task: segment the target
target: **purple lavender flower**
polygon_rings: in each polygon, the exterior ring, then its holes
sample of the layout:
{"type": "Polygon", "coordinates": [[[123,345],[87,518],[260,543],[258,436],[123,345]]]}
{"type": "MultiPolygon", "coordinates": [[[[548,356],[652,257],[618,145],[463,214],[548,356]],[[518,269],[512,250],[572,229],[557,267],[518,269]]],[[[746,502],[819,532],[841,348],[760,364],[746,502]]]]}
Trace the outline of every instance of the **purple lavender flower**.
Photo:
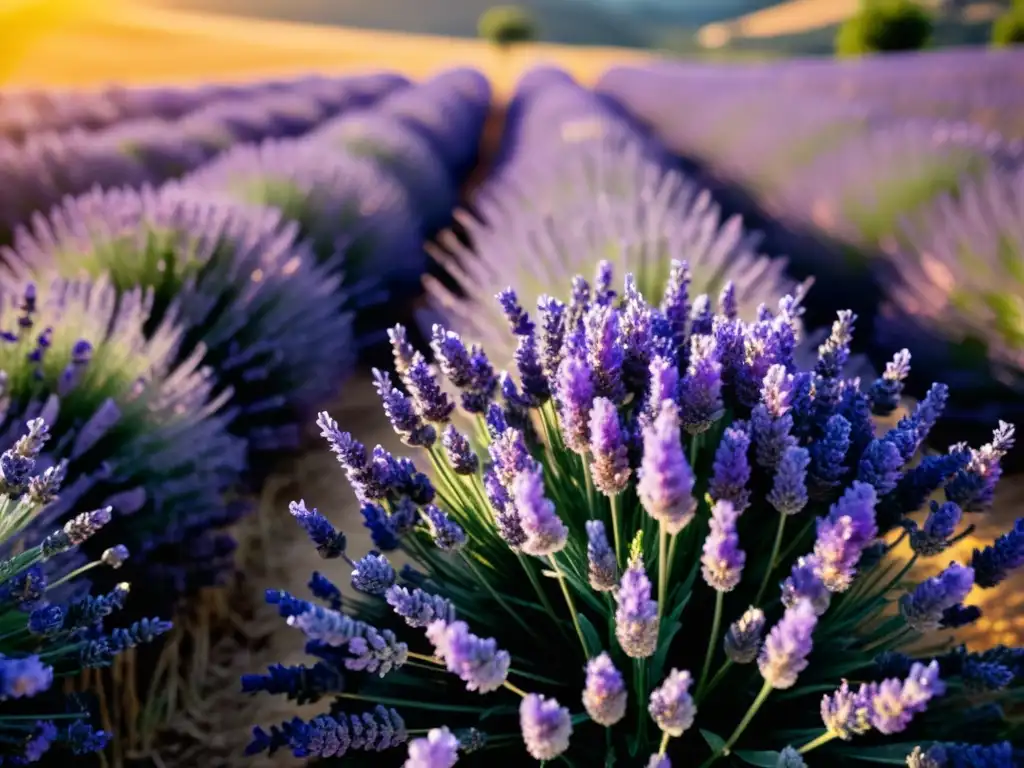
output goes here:
{"type": "Polygon", "coordinates": [[[613,402],[603,397],[597,397],[593,403],[590,420],[591,452],[593,459],[591,470],[595,487],[607,496],[616,496],[627,488],[631,471],[627,448],[617,408],[613,402]]]}
{"type": "Polygon", "coordinates": [[[908,521],[909,537],[911,547],[915,553],[924,556],[933,556],[946,550],[950,545],[950,541],[962,519],[962,512],[959,506],[950,501],[941,505],[933,500],[930,504],[930,511],[923,526],[919,527],[912,521],[908,521]]]}
{"type": "Polygon", "coordinates": [[[595,304],[586,314],[587,359],[593,374],[594,389],[597,395],[606,397],[617,403],[621,402],[625,395],[622,377],[622,370],[624,354],[620,340],[620,317],[618,311],[610,306],[595,304]]]}
{"type": "Polygon", "coordinates": [[[751,440],[748,422],[737,421],[726,428],[716,451],[713,467],[713,475],[708,489],[712,499],[730,501],[739,515],[750,506],[750,493],[747,487],[751,474],[751,469],[748,458],[751,440]]]}
{"type": "Polygon", "coordinates": [[[701,294],[696,296],[691,307],[690,320],[691,327],[690,332],[691,337],[699,335],[708,335],[712,333],[714,312],[709,296],[706,294],[701,294]]]}
{"type": "Polygon", "coordinates": [[[975,550],[972,556],[971,564],[974,570],[978,586],[986,589],[995,587],[1005,579],[1010,572],[1024,565],[1024,518],[1018,518],[1012,530],[1002,535],[992,544],[980,550],[975,550]]]}
{"type": "Polygon", "coordinates": [[[488,470],[484,476],[484,489],[495,516],[499,535],[513,551],[521,551],[522,546],[526,540],[519,515],[507,490],[494,470],[488,470]]]}
{"type": "Polygon", "coordinates": [[[791,746],[787,746],[780,751],[775,768],[807,768],[807,765],[802,756],[796,749],[791,746]]]}
{"type": "Polygon", "coordinates": [[[684,453],[680,433],[678,409],[672,402],[665,401],[655,422],[644,429],[644,449],[637,491],[644,509],[657,521],[665,525],[669,533],[677,535],[694,517],[697,504],[692,495],[695,479],[684,453]]]}
{"type": "Polygon", "coordinates": [[[541,296],[538,300],[538,314],[540,322],[540,336],[539,340],[541,365],[544,373],[550,381],[555,381],[558,369],[562,359],[566,327],[565,323],[566,307],[564,303],[548,296],[541,296]]]}
{"type": "Polygon", "coordinates": [[[691,352],[686,375],[681,384],[680,410],[682,424],[689,434],[701,434],[723,415],[723,403],[721,398],[722,370],[714,337],[709,335],[692,335],[691,340],[691,352]]]}
{"type": "Polygon", "coordinates": [[[686,341],[686,331],[690,313],[689,294],[689,287],[691,278],[688,263],[674,260],[670,264],[669,275],[660,306],[661,311],[669,322],[673,330],[676,348],[683,349],[686,341]]]}
{"type": "Polygon", "coordinates": [[[306,508],[304,500],[289,503],[289,511],[306,532],[315,545],[321,557],[327,559],[338,558],[345,553],[347,542],[344,532],[337,532],[327,519],[315,509],[310,510],[306,508]]]}
{"type": "Polygon", "coordinates": [[[374,673],[383,678],[391,671],[401,668],[408,659],[408,648],[406,644],[398,641],[393,631],[386,629],[379,631],[369,626],[362,636],[353,637],[348,644],[348,649],[353,656],[345,660],[345,667],[350,670],[374,673]]]}
{"type": "Polygon", "coordinates": [[[530,455],[522,432],[516,429],[508,428],[494,439],[488,447],[493,464],[493,471],[497,474],[503,485],[510,488],[516,476],[525,470],[533,468],[537,465],[530,455]]]}
{"type": "Polygon", "coordinates": [[[863,685],[858,696],[864,703],[871,726],[882,734],[889,735],[905,730],[914,716],[923,712],[932,698],[944,694],[945,686],[939,677],[939,666],[937,661],[932,661],[928,666],[918,663],[913,665],[907,678],[903,682],[893,679],[863,685]]]}
{"type": "Polygon", "coordinates": [[[456,613],[454,605],[448,600],[439,596],[428,593],[418,588],[414,589],[410,592],[407,588],[397,585],[391,585],[384,594],[388,603],[398,615],[403,617],[409,626],[425,628],[435,621],[439,620],[449,624],[456,620],[456,613]]]}
{"type": "Polygon", "coordinates": [[[620,343],[624,350],[624,356],[622,369],[624,382],[628,392],[639,395],[647,389],[648,370],[651,359],[654,339],[653,332],[654,315],[651,308],[637,287],[635,277],[631,274],[627,274],[625,282],[625,293],[623,301],[620,330],[620,343]]]}
{"type": "Polygon", "coordinates": [[[468,476],[475,474],[479,467],[479,460],[469,441],[463,434],[459,432],[453,424],[449,424],[442,435],[442,444],[445,450],[448,460],[456,474],[468,476]]]}
{"type": "Polygon", "coordinates": [[[502,687],[507,678],[511,659],[507,651],[499,650],[495,639],[482,639],[472,634],[465,622],[457,621],[450,624],[438,619],[426,628],[427,637],[435,647],[435,655],[444,661],[449,671],[455,674],[466,683],[467,690],[487,694],[502,687]]]}
{"type": "Polygon", "coordinates": [[[843,740],[849,740],[855,735],[867,733],[871,728],[868,708],[870,704],[869,698],[860,692],[852,691],[844,680],[840,687],[832,694],[823,696],[820,709],[822,720],[828,732],[843,740]]]}
{"type": "Polygon", "coordinates": [[[895,489],[902,474],[901,470],[905,462],[902,454],[897,445],[886,439],[874,439],[868,445],[862,455],[858,465],[857,480],[871,484],[876,490],[880,498],[895,489]]]}
{"type": "Polygon", "coordinates": [[[774,689],[787,689],[795,685],[798,676],[808,665],[807,657],[812,649],[812,635],[817,623],[817,616],[809,601],[801,600],[791,607],[787,608],[781,620],[770,630],[758,657],[758,666],[763,677],[774,689]]]}
{"type": "Polygon", "coordinates": [[[532,333],[528,335],[522,335],[518,337],[514,358],[520,377],[526,402],[532,407],[539,407],[550,398],[551,394],[548,380],[539,357],[536,336],[532,333]]]}
{"type": "Polygon", "coordinates": [[[560,364],[556,385],[557,397],[563,439],[567,448],[582,456],[586,454],[590,447],[589,418],[595,395],[594,381],[589,365],[581,358],[569,354],[560,364]]]}
{"type": "Polygon", "coordinates": [[[817,535],[814,551],[818,564],[820,578],[832,592],[842,592],[849,589],[856,574],[856,567],[863,551],[878,535],[874,509],[877,502],[877,496],[873,487],[865,483],[854,482],[830,509],[828,516],[817,521],[817,535]]]}
{"type": "Polygon", "coordinates": [[[408,759],[404,764],[404,768],[453,768],[458,761],[459,740],[445,727],[430,729],[425,738],[420,738],[410,741],[408,747],[408,759]]]}
{"type": "Polygon", "coordinates": [[[441,371],[456,388],[461,389],[469,388],[473,380],[473,367],[470,354],[458,334],[447,330],[442,326],[435,324],[432,328],[432,335],[431,348],[441,371]]]}
{"type": "Polygon", "coordinates": [[[434,505],[428,505],[424,511],[427,516],[431,536],[436,546],[443,551],[456,552],[462,549],[467,541],[466,533],[459,524],[454,521],[445,513],[434,505]]]}
{"type": "Polygon", "coordinates": [[[540,761],[551,760],[565,752],[568,748],[573,729],[569,711],[552,698],[546,698],[537,694],[529,694],[522,701],[520,708],[520,726],[526,749],[533,758],[540,761]]]}
{"type": "Polygon", "coordinates": [[[948,609],[962,603],[973,587],[975,574],[973,569],[952,562],[942,573],[919,584],[912,593],[904,595],[900,600],[900,611],[909,626],[920,632],[933,631],[940,628],[944,612],[948,609]]]}
{"type": "Polygon", "coordinates": [[[651,755],[646,768],[672,768],[671,760],[667,755],[655,753],[651,755]]]}
{"type": "Polygon", "coordinates": [[[773,482],[773,486],[767,497],[768,502],[780,513],[786,515],[796,515],[808,504],[808,495],[806,483],[807,471],[810,461],[809,452],[804,447],[791,446],[785,450],[778,465],[773,482]]]}
{"type": "Polygon", "coordinates": [[[603,522],[599,520],[588,520],[585,525],[588,538],[588,578],[591,587],[597,591],[611,591],[615,589],[618,583],[618,569],[615,552],[609,544],[603,522]]]}
{"type": "Polygon", "coordinates": [[[652,422],[657,418],[664,400],[669,400],[678,405],[680,390],[680,381],[678,368],[672,360],[659,355],[653,358],[649,366],[649,378],[647,399],[645,409],[645,418],[652,422]]]}
{"type": "Polygon", "coordinates": [[[436,430],[428,424],[424,424],[410,401],[401,391],[394,387],[387,373],[374,369],[374,385],[382,401],[385,413],[395,431],[407,445],[429,447],[436,441],[436,430]]]}
{"type": "Polygon", "coordinates": [[[395,583],[397,576],[394,569],[383,554],[371,552],[355,563],[352,575],[352,586],[358,590],[373,595],[382,595],[395,583]]]}
{"type": "Polygon", "coordinates": [[[735,320],[738,316],[738,307],[735,283],[731,280],[727,281],[719,295],[719,309],[720,313],[730,320],[735,320]]]}
{"type": "Polygon", "coordinates": [[[518,297],[514,289],[508,287],[498,293],[496,297],[514,335],[521,336],[529,336],[535,332],[535,327],[525,311],[519,303],[518,297]]]}
{"type": "Polygon", "coordinates": [[[608,653],[602,653],[588,661],[586,668],[586,682],[582,698],[585,709],[593,721],[605,727],[612,727],[625,716],[628,698],[628,694],[623,676],[615,667],[608,653]]]}
{"type": "Polygon", "coordinates": [[[725,654],[732,662],[740,664],[747,664],[752,662],[757,658],[761,645],[766,623],[764,612],[758,608],[751,606],[738,620],[732,623],[726,632],[723,643],[725,654]]]}
{"type": "Polygon", "coordinates": [[[823,436],[810,446],[811,466],[811,475],[816,482],[824,488],[835,487],[847,471],[847,467],[843,462],[850,448],[851,425],[842,415],[836,414],[830,417],[825,426],[823,436]]]}
{"type": "Polygon", "coordinates": [[[129,549],[123,545],[116,545],[116,546],[106,549],[101,556],[101,561],[110,568],[116,570],[122,567],[129,558],[129,549]]]}
{"type": "Polygon", "coordinates": [[[871,386],[868,395],[873,413],[880,416],[888,416],[899,406],[905,379],[909,376],[911,355],[907,349],[903,349],[896,353],[892,361],[888,363],[882,376],[874,381],[871,386]]]}
{"type": "Polygon", "coordinates": [[[602,260],[598,262],[596,269],[594,288],[594,304],[601,306],[611,306],[615,301],[616,297],[616,293],[612,287],[614,276],[613,266],[609,260],[602,260]]]}
{"type": "Polygon", "coordinates": [[[560,551],[565,547],[568,537],[568,530],[557,514],[554,504],[544,495],[543,469],[538,465],[534,468],[523,471],[516,477],[512,485],[512,494],[521,525],[526,537],[521,550],[527,554],[538,556],[548,556],[560,551]]]}
{"type": "Polygon", "coordinates": [[[809,601],[818,617],[823,615],[831,603],[831,593],[820,576],[821,568],[818,558],[813,555],[799,558],[793,566],[790,575],[782,585],[781,601],[787,607],[792,607],[802,600],[809,601]]]}
{"type": "Polygon", "coordinates": [[[660,686],[651,693],[648,708],[649,714],[662,731],[673,737],[678,738],[693,725],[697,710],[689,691],[693,681],[689,672],[673,669],[660,686]]]}
{"type": "Polygon", "coordinates": [[[415,352],[403,378],[409,390],[416,412],[426,421],[436,423],[446,423],[455,409],[455,405],[440,387],[430,366],[421,353],[415,352]]]}
{"type": "Polygon", "coordinates": [[[30,697],[49,689],[53,681],[53,670],[51,666],[42,663],[38,656],[33,655],[20,658],[10,658],[0,657],[0,700],[5,700],[30,697]]]}
{"type": "Polygon", "coordinates": [[[392,350],[395,369],[400,378],[404,379],[408,370],[412,363],[416,351],[408,341],[405,327],[400,324],[397,324],[387,331],[392,350]]]}
{"type": "Polygon", "coordinates": [[[637,547],[622,577],[619,588],[615,595],[617,606],[615,618],[616,636],[624,652],[632,658],[645,658],[653,655],[656,649],[660,623],[657,602],[651,598],[652,586],[645,570],[642,555],[637,547]]]}
{"type": "Polygon", "coordinates": [[[704,543],[702,560],[702,573],[705,580],[713,589],[722,592],[729,592],[739,584],[746,557],[745,553],[739,548],[739,539],[735,527],[740,514],[733,506],[731,502],[722,500],[715,503],[711,509],[710,532],[704,543]]]}

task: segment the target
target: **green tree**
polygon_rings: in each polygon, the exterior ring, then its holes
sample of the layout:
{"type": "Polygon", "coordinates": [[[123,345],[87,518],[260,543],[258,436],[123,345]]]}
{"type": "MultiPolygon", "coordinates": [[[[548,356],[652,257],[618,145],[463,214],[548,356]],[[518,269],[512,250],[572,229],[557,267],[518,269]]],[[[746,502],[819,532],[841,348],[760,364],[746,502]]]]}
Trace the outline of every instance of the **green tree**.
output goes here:
{"type": "Polygon", "coordinates": [[[494,6],[482,14],[478,23],[478,30],[480,37],[489,40],[500,48],[505,48],[518,43],[528,42],[536,39],[538,30],[534,19],[530,12],[520,6],[514,5],[494,6]]]}
{"type": "Polygon", "coordinates": [[[997,47],[1006,47],[1024,44],[1024,0],[1015,0],[1011,7],[993,23],[992,34],[992,46],[997,47]]]}
{"type": "Polygon", "coordinates": [[[927,46],[933,31],[933,19],[926,9],[913,0],[865,0],[857,14],[849,19],[840,27],[835,44],[836,54],[841,57],[852,57],[871,53],[919,50],[927,46]]]}

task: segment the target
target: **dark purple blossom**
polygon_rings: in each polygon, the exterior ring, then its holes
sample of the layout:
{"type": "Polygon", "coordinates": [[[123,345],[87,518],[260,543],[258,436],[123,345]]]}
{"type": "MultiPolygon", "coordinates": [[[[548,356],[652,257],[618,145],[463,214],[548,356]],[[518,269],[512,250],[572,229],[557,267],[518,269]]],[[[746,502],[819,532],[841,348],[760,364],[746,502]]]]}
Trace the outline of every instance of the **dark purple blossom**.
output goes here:
{"type": "Polygon", "coordinates": [[[724,651],[728,659],[739,664],[748,664],[753,662],[757,657],[760,650],[766,623],[765,614],[761,609],[751,606],[739,619],[731,624],[727,630],[723,642],[724,651]]]}
{"type": "Polygon", "coordinates": [[[395,583],[397,576],[393,568],[384,555],[377,553],[369,553],[355,563],[352,575],[352,586],[358,590],[373,595],[382,595],[395,583]]]}
{"type": "Polygon", "coordinates": [[[467,539],[465,531],[439,508],[433,505],[428,505],[425,510],[428,520],[431,537],[438,548],[444,551],[457,552],[465,546],[467,539]]]}
{"type": "Polygon", "coordinates": [[[625,436],[617,409],[613,402],[603,397],[594,398],[590,419],[591,456],[593,457],[591,468],[594,486],[605,495],[616,496],[627,488],[631,472],[625,436]]]}
{"type": "Polygon", "coordinates": [[[716,451],[713,466],[713,473],[709,488],[710,496],[717,501],[729,501],[739,514],[746,510],[750,505],[750,492],[747,487],[750,480],[751,470],[748,458],[751,440],[749,423],[735,420],[724,432],[716,451]]]}
{"type": "Polygon", "coordinates": [[[718,358],[718,354],[714,335],[692,335],[691,340],[691,348],[688,368],[681,385],[680,407],[682,424],[689,434],[701,434],[723,415],[723,404],[721,396],[722,376],[722,365],[718,358]]]}
{"type": "Polygon", "coordinates": [[[585,525],[588,539],[587,553],[588,557],[588,578],[591,587],[598,591],[613,591],[618,584],[618,569],[615,552],[609,544],[603,522],[599,520],[588,520],[585,525]]]}
{"type": "Polygon", "coordinates": [[[394,387],[388,374],[374,369],[375,388],[381,399],[385,413],[395,431],[407,445],[429,447],[436,441],[436,430],[428,424],[424,424],[412,403],[401,391],[394,387]]]}
{"type": "Polygon", "coordinates": [[[620,317],[618,311],[610,306],[603,306],[596,304],[586,314],[587,360],[590,366],[596,395],[606,397],[617,403],[621,402],[625,395],[622,373],[624,354],[620,339],[620,317]]]}
{"type": "Polygon", "coordinates": [[[873,413],[880,416],[886,416],[892,413],[899,405],[901,398],[905,379],[909,376],[911,355],[907,349],[901,349],[894,357],[892,361],[887,363],[884,374],[874,381],[869,390],[868,395],[873,413]]]}
{"type": "Polygon", "coordinates": [[[972,556],[971,563],[978,586],[987,589],[994,587],[1006,579],[1010,572],[1024,565],[1024,518],[1019,518],[1010,531],[1002,535],[992,544],[980,550],[975,550],[972,556]]]}
{"type": "Polygon", "coordinates": [[[950,541],[962,519],[962,512],[958,505],[951,502],[940,504],[933,500],[930,505],[930,511],[922,527],[918,527],[912,520],[907,523],[911,548],[915,553],[925,556],[933,556],[946,550],[950,545],[950,541]]]}
{"type": "Polygon", "coordinates": [[[944,611],[961,604],[974,586],[975,573],[972,568],[951,563],[940,575],[924,580],[910,593],[903,596],[900,600],[900,612],[908,625],[919,632],[933,631],[941,627],[944,611]]]}
{"type": "Polygon", "coordinates": [[[417,413],[426,421],[439,424],[447,422],[455,408],[455,403],[451,402],[447,395],[440,387],[430,366],[422,355],[417,352],[413,356],[403,378],[407,386],[417,413]]]}
{"type": "Polygon", "coordinates": [[[336,530],[324,516],[315,509],[310,510],[306,508],[304,500],[289,503],[289,511],[306,532],[317,548],[318,552],[322,558],[329,559],[340,557],[345,553],[347,542],[345,534],[336,530]]]}
{"type": "Polygon", "coordinates": [[[563,360],[559,368],[556,387],[562,435],[566,447],[578,454],[585,455],[590,448],[589,418],[595,395],[594,378],[590,367],[584,359],[571,355],[563,360]]]}
{"type": "Polygon", "coordinates": [[[469,441],[453,424],[449,424],[442,434],[442,444],[452,468],[456,474],[468,476],[476,473],[479,467],[479,460],[469,441]]]}

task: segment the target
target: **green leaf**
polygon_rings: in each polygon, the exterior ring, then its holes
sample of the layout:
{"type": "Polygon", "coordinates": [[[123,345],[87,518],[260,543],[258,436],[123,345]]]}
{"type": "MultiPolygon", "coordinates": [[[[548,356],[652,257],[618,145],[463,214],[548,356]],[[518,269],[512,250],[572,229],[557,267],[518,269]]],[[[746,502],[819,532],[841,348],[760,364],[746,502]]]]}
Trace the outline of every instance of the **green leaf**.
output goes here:
{"type": "Polygon", "coordinates": [[[705,729],[700,729],[701,734],[712,750],[716,754],[723,752],[726,745],[726,740],[712,732],[705,729]]]}
{"type": "Polygon", "coordinates": [[[579,614],[580,627],[586,640],[588,649],[590,650],[592,655],[597,655],[603,648],[599,635],[596,629],[587,617],[583,614],[579,614]]]}
{"type": "Polygon", "coordinates": [[[733,754],[745,763],[763,768],[777,768],[780,753],[773,751],[736,751],[733,754]]]}
{"type": "Polygon", "coordinates": [[[571,722],[574,726],[579,725],[590,720],[590,715],[584,712],[583,713],[579,713],[571,717],[571,722]]]}

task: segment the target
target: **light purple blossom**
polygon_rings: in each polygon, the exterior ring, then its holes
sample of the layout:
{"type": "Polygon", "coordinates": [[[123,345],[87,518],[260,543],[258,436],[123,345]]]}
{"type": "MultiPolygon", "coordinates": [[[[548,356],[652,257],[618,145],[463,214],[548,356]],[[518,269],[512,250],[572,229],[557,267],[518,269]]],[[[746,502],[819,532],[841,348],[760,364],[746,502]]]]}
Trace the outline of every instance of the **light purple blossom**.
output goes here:
{"type": "Polygon", "coordinates": [[[714,589],[721,592],[729,592],[739,584],[746,558],[744,551],[739,548],[739,540],[736,528],[739,513],[733,506],[731,502],[722,500],[715,503],[711,509],[710,530],[703,547],[702,572],[705,581],[714,589]]]}
{"type": "Polygon", "coordinates": [[[617,409],[613,402],[603,397],[599,397],[594,400],[591,412],[590,425],[592,463],[591,468],[594,486],[605,495],[616,496],[627,488],[631,472],[627,445],[617,409]]]}
{"type": "Polygon", "coordinates": [[[817,521],[817,536],[814,548],[820,577],[831,592],[843,592],[849,589],[857,573],[856,568],[864,549],[874,541],[878,534],[875,513],[877,494],[871,485],[855,481],[830,509],[828,516],[817,521]]]}
{"type": "Polygon", "coordinates": [[[520,726],[526,749],[533,758],[540,761],[551,760],[565,752],[569,747],[569,743],[573,730],[569,711],[552,698],[546,698],[537,694],[529,694],[522,701],[520,707],[520,726]]]}
{"type": "Polygon", "coordinates": [[[632,658],[645,658],[653,655],[656,649],[659,627],[658,607],[656,601],[651,599],[652,585],[645,570],[642,555],[637,553],[631,558],[626,570],[623,574],[618,591],[615,595],[617,606],[615,621],[617,639],[624,652],[632,658]]]}
{"type": "Polygon", "coordinates": [[[684,454],[679,425],[678,409],[673,403],[665,401],[655,422],[644,428],[643,437],[644,449],[637,491],[644,509],[656,520],[665,525],[669,533],[677,534],[693,519],[698,504],[691,494],[696,480],[684,454]]]}
{"type": "Polygon", "coordinates": [[[780,513],[786,515],[795,515],[804,509],[808,502],[808,494],[806,482],[810,456],[806,448],[793,445],[785,450],[775,472],[772,489],[767,496],[767,501],[780,513]]]}
{"type": "Polygon", "coordinates": [[[563,440],[568,448],[579,455],[585,455],[590,448],[589,419],[595,391],[592,373],[589,365],[585,360],[574,355],[568,355],[562,361],[559,367],[556,384],[556,397],[559,407],[559,413],[563,440]]]}
{"type": "Polygon", "coordinates": [[[625,716],[628,698],[628,694],[623,676],[615,667],[608,653],[602,653],[589,661],[586,667],[586,681],[582,699],[585,709],[595,723],[608,727],[613,726],[625,716]]]}
{"type": "Polygon", "coordinates": [[[722,376],[722,365],[719,359],[715,339],[712,335],[692,335],[691,340],[691,352],[686,375],[682,381],[680,401],[681,421],[686,431],[691,434],[700,434],[706,431],[723,415],[723,403],[721,398],[722,376]]]}
{"type": "Polygon", "coordinates": [[[554,505],[544,494],[543,470],[541,465],[521,472],[515,479],[512,485],[512,495],[521,526],[526,538],[522,545],[522,551],[533,556],[548,556],[560,551],[565,547],[568,537],[568,529],[558,516],[554,505]]]}
{"type": "Polygon", "coordinates": [[[465,622],[457,621],[449,624],[437,619],[426,628],[426,635],[435,648],[435,655],[445,662],[447,669],[465,682],[467,690],[486,694],[501,688],[507,678],[511,660],[508,651],[499,650],[495,638],[482,639],[472,634],[465,622]]]}
{"type": "Polygon", "coordinates": [[[651,693],[648,708],[648,712],[661,730],[673,737],[678,738],[693,725],[697,710],[689,691],[693,681],[689,672],[673,669],[660,686],[651,693]]]}
{"type": "Polygon", "coordinates": [[[459,740],[445,727],[431,729],[426,737],[415,739],[409,742],[408,749],[408,759],[404,764],[404,768],[453,768],[458,761],[459,740]]]}
{"type": "Polygon", "coordinates": [[[776,689],[789,689],[795,684],[799,675],[809,664],[807,658],[812,649],[812,635],[817,623],[817,617],[809,601],[801,600],[786,610],[782,618],[770,631],[763,645],[758,658],[758,665],[764,680],[776,689]]]}

